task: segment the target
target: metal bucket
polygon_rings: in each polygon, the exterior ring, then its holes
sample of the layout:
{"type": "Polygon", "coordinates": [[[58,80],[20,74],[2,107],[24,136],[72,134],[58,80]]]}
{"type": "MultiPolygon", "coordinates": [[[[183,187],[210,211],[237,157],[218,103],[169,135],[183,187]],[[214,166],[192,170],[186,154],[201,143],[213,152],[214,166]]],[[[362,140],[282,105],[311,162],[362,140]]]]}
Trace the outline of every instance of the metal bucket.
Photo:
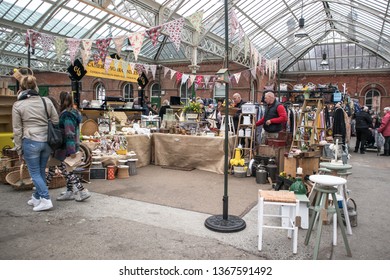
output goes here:
{"type": "Polygon", "coordinates": [[[267,182],[267,178],[268,172],[265,170],[261,168],[258,168],[256,171],[256,183],[259,184],[266,184],[267,182]]]}

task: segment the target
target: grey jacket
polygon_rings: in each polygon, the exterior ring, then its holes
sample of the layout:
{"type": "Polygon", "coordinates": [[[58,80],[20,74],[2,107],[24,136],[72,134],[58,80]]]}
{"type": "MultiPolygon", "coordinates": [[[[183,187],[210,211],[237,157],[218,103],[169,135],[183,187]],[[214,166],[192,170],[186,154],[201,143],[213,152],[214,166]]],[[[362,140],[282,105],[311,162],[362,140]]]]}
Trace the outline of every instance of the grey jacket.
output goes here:
{"type": "MultiPolygon", "coordinates": [[[[32,96],[28,98],[21,100],[15,102],[12,109],[12,120],[15,148],[20,156],[22,153],[22,139],[26,138],[32,140],[46,143],[47,139],[48,121],[43,102],[40,96],[32,96]]],[[[60,121],[56,110],[50,99],[44,97],[46,102],[48,113],[53,123],[57,124],[60,121]]]]}

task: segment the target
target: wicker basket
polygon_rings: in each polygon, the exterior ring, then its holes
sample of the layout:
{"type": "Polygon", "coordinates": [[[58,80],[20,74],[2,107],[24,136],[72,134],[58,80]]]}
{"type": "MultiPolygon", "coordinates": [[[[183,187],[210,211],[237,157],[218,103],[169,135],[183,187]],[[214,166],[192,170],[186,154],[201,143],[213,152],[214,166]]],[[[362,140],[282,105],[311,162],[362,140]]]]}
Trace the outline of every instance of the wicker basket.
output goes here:
{"type": "Polygon", "coordinates": [[[2,156],[12,158],[18,158],[19,156],[16,150],[12,148],[8,145],[7,145],[2,148],[2,156]]]}
{"type": "Polygon", "coordinates": [[[49,185],[48,184],[49,189],[53,189],[65,187],[67,183],[65,177],[59,174],[54,176],[53,176],[52,180],[49,185]]]}
{"type": "Polygon", "coordinates": [[[27,67],[20,67],[19,69],[15,69],[14,72],[13,77],[20,82],[21,82],[22,78],[27,76],[28,75],[34,75],[33,70],[27,67]]]}
{"type": "Polygon", "coordinates": [[[93,135],[98,131],[98,125],[95,120],[89,119],[82,123],[81,130],[81,134],[84,135],[88,136],[93,135]]]}
{"type": "Polygon", "coordinates": [[[21,164],[19,168],[19,170],[13,171],[7,174],[6,178],[6,182],[12,186],[15,190],[31,190],[33,187],[33,183],[30,175],[25,165],[21,164]]]}
{"type": "MultiPolygon", "coordinates": [[[[229,107],[228,110],[228,115],[233,116],[237,115],[235,114],[241,109],[233,107],[229,107]]],[[[225,115],[225,107],[222,107],[220,111],[221,115],[225,115]]]]}
{"type": "Polygon", "coordinates": [[[7,184],[6,177],[10,172],[17,171],[20,169],[20,165],[17,164],[19,159],[17,158],[2,157],[0,160],[0,183],[7,184]]]}

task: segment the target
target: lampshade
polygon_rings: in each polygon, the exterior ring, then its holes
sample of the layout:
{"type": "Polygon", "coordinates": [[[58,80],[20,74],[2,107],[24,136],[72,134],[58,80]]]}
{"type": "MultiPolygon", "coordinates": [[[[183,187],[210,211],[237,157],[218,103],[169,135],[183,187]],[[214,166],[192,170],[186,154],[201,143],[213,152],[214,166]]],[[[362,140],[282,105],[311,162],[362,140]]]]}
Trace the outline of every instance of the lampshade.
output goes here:
{"type": "Polygon", "coordinates": [[[327,55],[325,53],[321,55],[323,56],[322,57],[323,59],[320,64],[321,66],[325,66],[329,65],[328,61],[327,60],[327,55]]]}
{"type": "Polygon", "coordinates": [[[308,35],[304,27],[304,19],[302,16],[299,20],[299,30],[295,33],[295,37],[300,38],[307,37],[308,35]]]}

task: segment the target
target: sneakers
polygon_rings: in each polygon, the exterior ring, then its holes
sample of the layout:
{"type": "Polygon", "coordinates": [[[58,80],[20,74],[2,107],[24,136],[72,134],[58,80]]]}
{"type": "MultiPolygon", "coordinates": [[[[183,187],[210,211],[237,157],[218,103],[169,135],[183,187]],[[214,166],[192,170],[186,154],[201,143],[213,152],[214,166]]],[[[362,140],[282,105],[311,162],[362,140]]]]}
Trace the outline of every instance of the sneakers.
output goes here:
{"type": "Polygon", "coordinates": [[[32,211],[42,211],[50,209],[53,207],[52,201],[50,199],[40,198],[40,203],[32,209],[34,210],[32,211]]]}
{"type": "Polygon", "coordinates": [[[73,192],[74,191],[67,191],[63,193],[61,193],[61,195],[55,200],[59,201],[74,200],[75,198],[73,192]]]}
{"type": "Polygon", "coordinates": [[[39,205],[40,201],[40,199],[36,199],[33,194],[31,198],[27,203],[29,205],[35,207],[39,205]]]}
{"type": "Polygon", "coordinates": [[[76,199],[77,202],[79,202],[83,201],[87,199],[91,196],[90,192],[86,189],[85,189],[81,191],[78,191],[78,192],[75,199],[76,199]]]}

